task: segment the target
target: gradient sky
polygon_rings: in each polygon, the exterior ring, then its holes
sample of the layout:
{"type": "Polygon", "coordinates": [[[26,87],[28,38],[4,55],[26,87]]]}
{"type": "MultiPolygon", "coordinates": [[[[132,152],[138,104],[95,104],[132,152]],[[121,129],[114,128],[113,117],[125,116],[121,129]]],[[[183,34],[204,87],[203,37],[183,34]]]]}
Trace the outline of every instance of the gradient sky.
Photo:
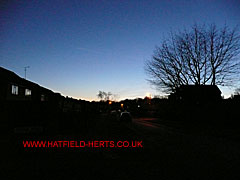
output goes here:
{"type": "MultiPolygon", "coordinates": [[[[0,6],[0,66],[13,71],[24,78],[24,66],[31,66],[27,71],[27,79],[67,96],[89,100],[97,99],[98,90],[109,91],[117,95],[119,100],[127,98],[143,97],[148,93],[155,95],[161,94],[153,88],[146,80],[148,78],[144,70],[144,62],[152,56],[155,46],[159,44],[164,36],[167,37],[170,30],[179,30],[190,27],[195,23],[214,23],[218,26],[226,25],[233,27],[240,24],[240,0],[201,0],[197,1],[185,0],[145,0],[34,0],[1,1],[0,6]]],[[[234,89],[222,89],[225,96],[227,96],[235,90],[234,89]]]]}

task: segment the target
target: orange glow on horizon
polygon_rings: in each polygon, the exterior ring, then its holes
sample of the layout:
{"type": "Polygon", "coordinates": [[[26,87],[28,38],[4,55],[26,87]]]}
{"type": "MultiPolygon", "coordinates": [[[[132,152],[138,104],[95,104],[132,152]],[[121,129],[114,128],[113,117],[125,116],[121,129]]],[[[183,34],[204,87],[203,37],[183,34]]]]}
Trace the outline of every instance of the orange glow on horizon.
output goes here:
{"type": "Polygon", "coordinates": [[[150,100],[151,98],[151,94],[147,92],[146,94],[146,98],[147,96],[150,100]]]}

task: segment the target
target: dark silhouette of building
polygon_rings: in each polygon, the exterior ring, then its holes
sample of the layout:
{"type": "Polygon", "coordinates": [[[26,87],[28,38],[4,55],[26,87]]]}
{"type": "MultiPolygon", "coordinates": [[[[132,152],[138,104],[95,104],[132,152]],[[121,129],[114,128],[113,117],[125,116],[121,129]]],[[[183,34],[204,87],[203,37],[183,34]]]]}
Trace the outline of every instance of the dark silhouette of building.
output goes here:
{"type": "Polygon", "coordinates": [[[0,68],[0,81],[1,85],[0,92],[0,100],[11,101],[48,101],[52,94],[54,94],[55,93],[50,90],[40,86],[37,84],[20,77],[13,72],[8,70],[1,67],[0,68]]]}
{"type": "Polygon", "coordinates": [[[169,99],[171,100],[185,102],[195,103],[199,104],[200,103],[215,102],[220,100],[221,98],[221,92],[219,88],[215,85],[182,85],[178,88],[177,88],[175,92],[169,95],[169,99]]]}
{"type": "Polygon", "coordinates": [[[0,120],[1,118],[0,127],[0,131],[4,131],[6,133],[16,132],[29,133],[34,129],[41,133],[45,132],[50,133],[64,131],[67,129],[74,129],[74,127],[77,132],[79,126],[83,130],[88,127],[89,123],[87,121],[97,114],[98,110],[98,106],[95,104],[87,101],[70,98],[62,96],[60,93],[56,93],[49,89],[43,87],[35,83],[22,78],[13,72],[6,69],[0,67],[0,120]]]}

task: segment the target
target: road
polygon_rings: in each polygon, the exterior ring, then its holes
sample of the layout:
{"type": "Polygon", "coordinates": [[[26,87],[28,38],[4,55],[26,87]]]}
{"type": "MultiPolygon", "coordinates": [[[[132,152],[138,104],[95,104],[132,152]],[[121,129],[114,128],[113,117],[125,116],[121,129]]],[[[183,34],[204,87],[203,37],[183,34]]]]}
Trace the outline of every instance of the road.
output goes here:
{"type": "Polygon", "coordinates": [[[176,122],[167,122],[154,118],[135,118],[132,123],[121,124],[117,121],[108,121],[107,126],[108,137],[117,137],[117,139],[125,138],[128,135],[132,136],[132,139],[141,139],[144,143],[144,150],[137,153],[133,152],[126,155],[121,151],[114,155],[114,157],[123,158],[127,156],[127,161],[123,162],[126,164],[134,161],[140,164],[139,172],[146,174],[153,179],[157,178],[168,179],[211,179],[224,178],[229,179],[239,178],[240,156],[240,146],[239,142],[234,141],[224,138],[219,138],[199,133],[192,133],[187,129],[190,127],[184,128],[183,124],[176,122]]]}
{"type": "Polygon", "coordinates": [[[51,139],[82,140],[112,140],[116,141],[121,140],[136,140],[143,141],[143,148],[112,148],[72,149],[23,149],[18,142],[14,147],[10,141],[6,143],[2,142],[2,154],[0,167],[1,177],[7,177],[4,179],[17,179],[20,177],[25,177],[37,179],[120,179],[212,179],[239,179],[240,155],[240,147],[239,142],[208,136],[185,133],[184,130],[178,129],[182,126],[171,126],[158,119],[146,118],[139,118],[133,119],[133,123],[122,123],[106,116],[101,117],[103,118],[98,119],[96,125],[91,129],[87,135],[75,134],[62,134],[55,137],[41,137],[47,140],[51,139]]]}
{"type": "Polygon", "coordinates": [[[230,178],[234,178],[238,177],[240,168],[240,145],[238,141],[233,141],[229,139],[210,136],[203,133],[192,133],[187,129],[190,127],[184,128],[184,124],[177,122],[168,122],[155,118],[134,118],[131,126],[127,125],[130,128],[136,132],[140,136],[144,137],[145,144],[150,149],[149,151],[153,154],[149,156],[149,160],[157,159],[160,160],[165,160],[165,162],[159,165],[167,174],[166,178],[169,178],[169,174],[175,174],[174,178],[183,177],[186,179],[205,179],[230,178]]]}

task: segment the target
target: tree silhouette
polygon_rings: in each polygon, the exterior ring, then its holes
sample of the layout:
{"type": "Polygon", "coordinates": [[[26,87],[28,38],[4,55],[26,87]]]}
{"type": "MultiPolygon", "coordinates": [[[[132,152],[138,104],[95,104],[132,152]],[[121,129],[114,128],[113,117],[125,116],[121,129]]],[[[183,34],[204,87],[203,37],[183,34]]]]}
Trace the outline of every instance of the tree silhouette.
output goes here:
{"type": "Polygon", "coordinates": [[[240,88],[236,88],[234,94],[236,95],[240,95],[240,88]]]}
{"type": "Polygon", "coordinates": [[[165,92],[173,91],[181,85],[187,85],[191,84],[202,85],[208,84],[215,85],[231,85],[237,76],[236,76],[239,71],[239,60],[238,56],[240,51],[240,37],[237,28],[231,30],[226,25],[222,28],[218,28],[213,24],[206,26],[194,25],[189,31],[185,30],[177,33],[170,33],[169,39],[165,39],[162,43],[160,47],[156,47],[152,59],[146,62],[145,70],[150,76],[150,82],[165,92]]]}
{"type": "Polygon", "coordinates": [[[99,93],[97,95],[98,98],[102,100],[103,100],[104,96],[103,91],[99,91],[99,93]]]}
{"type": "Polygon", "coordinates": [[[102,101],[112,100],[113,96],[112,98],[113,94],[111,92],[107,92],[109,93],[103,91],[99,91],[99,93],[97,95],[98,98],[102,101]]]}

